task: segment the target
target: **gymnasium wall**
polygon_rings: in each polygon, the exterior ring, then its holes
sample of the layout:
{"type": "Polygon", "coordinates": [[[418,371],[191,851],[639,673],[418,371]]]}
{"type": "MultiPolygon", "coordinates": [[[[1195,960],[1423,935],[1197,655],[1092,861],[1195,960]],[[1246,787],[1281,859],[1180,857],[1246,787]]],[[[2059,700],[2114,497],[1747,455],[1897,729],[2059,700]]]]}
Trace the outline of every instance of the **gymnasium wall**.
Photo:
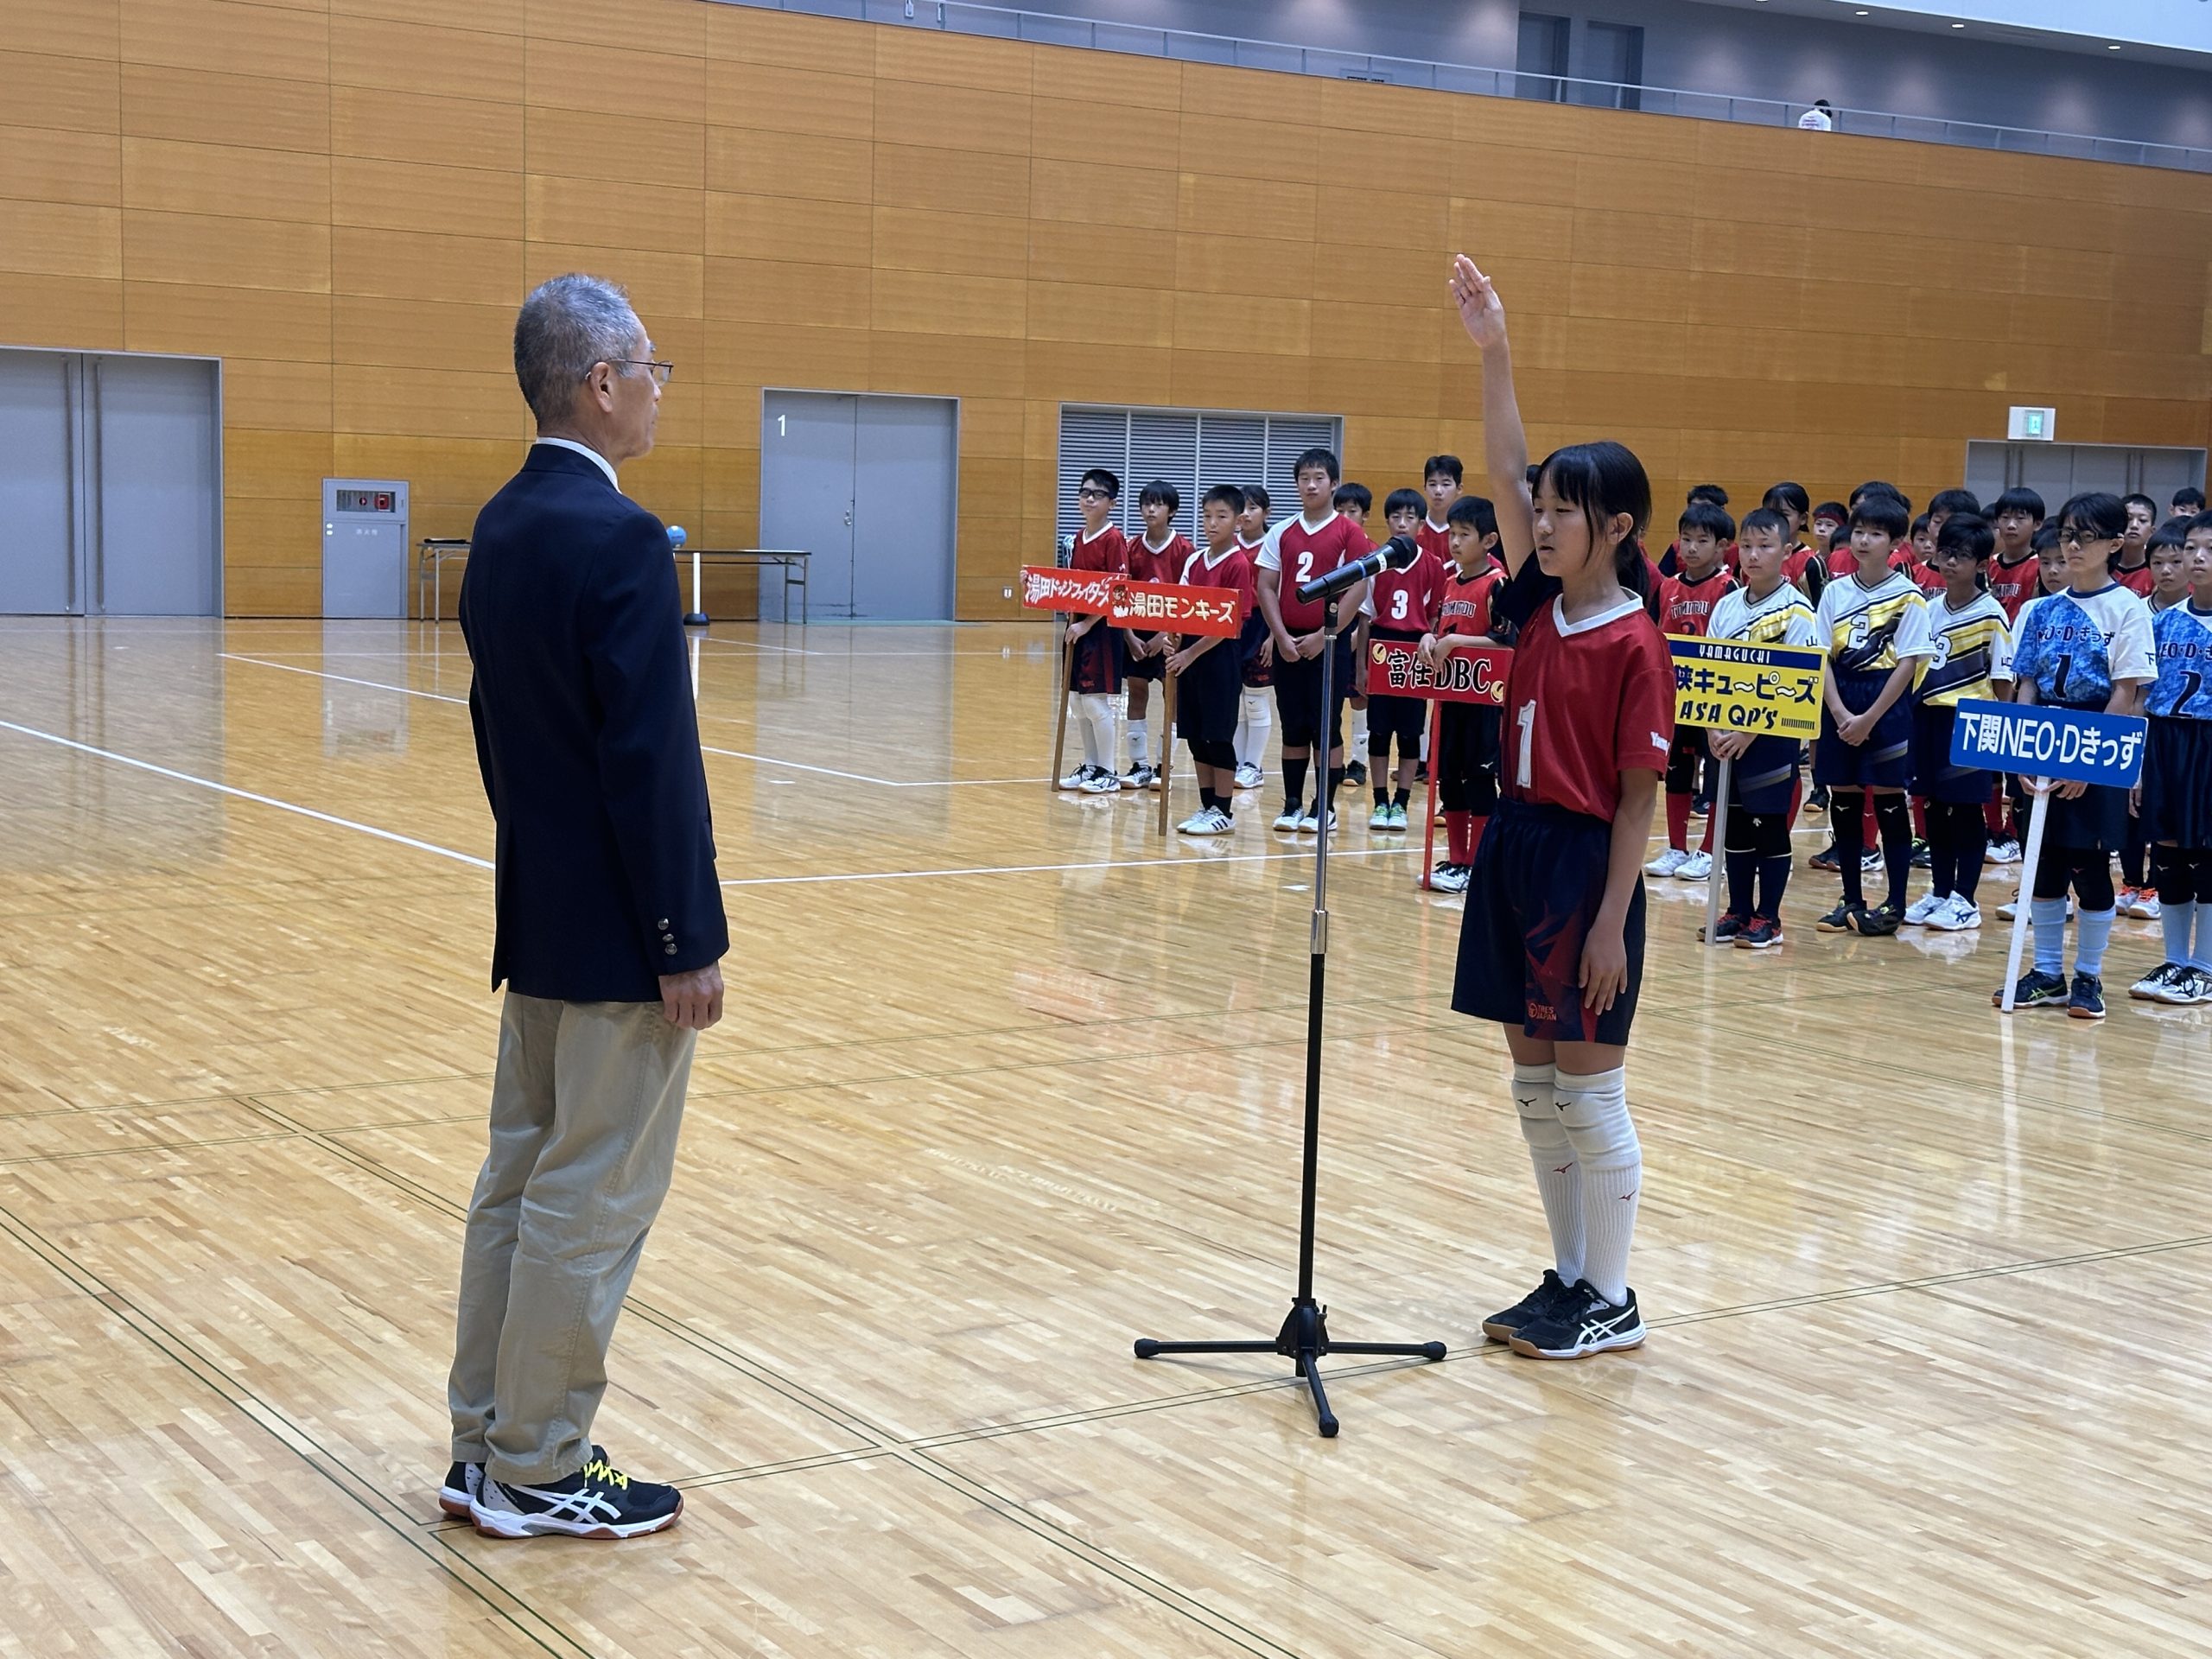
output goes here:
{"type": "Polygon", "coordinates": [[[2182,174],[1339,83],[823,20],[690,0],[7,0],[0,86],[0,343],[215,354],[225,358],[228,608],[237,614],[312,614],[320,604],[318,481],[327,474],[410,479],[416,534],[464,534],[479,503],[512,472],[530,428],[508,365],[512,308],[529,283],[578,266],[626,281],[663,355],[677,362],[654,456],[625,469],[631,493],[717,545],[754,535],[762,385],[960,396],[959,607],[964,617],[1004,615],[1012,568],[1050,555],[1057,407],[1074,399],[1343,412],[1349,471],[1379,487],[1410,477],[1427,452],[1482,448],[1472,355],[1442,302],[1447,249],[1484,253],[1511,312],[1533,442],[1611,434],[1639,450],[1664,504],[1706,478],[1748,494],[1786,474],[1822,494],[1885,474],[1918,499],[1961,476],[1967,439],[2001,435],[2008,404],[2055,404],[2065,440],[2206,445],[2212,385],[2212,195],[2182,174]]]}

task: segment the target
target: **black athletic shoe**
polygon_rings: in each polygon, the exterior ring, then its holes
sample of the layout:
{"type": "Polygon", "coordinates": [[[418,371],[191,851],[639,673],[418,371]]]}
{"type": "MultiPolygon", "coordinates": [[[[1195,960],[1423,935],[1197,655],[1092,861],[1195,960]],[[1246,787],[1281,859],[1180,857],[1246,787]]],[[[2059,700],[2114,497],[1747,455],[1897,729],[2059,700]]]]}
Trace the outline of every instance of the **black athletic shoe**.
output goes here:
{"type": "MultiPolygon", "coordinates": [[[[2063,976],[2031,970],[2018,980],[2014,991],[2015,1009],[2041,1007],[2063,1007],[2069,1004],[2069,985],[2063,976]]],[[[1993,1006],[2002,1007],[2004,997],[2001,990],[1993,994],[1993,1006]]]]}
{"type": "Polygon", "coordinates": [[[456,1461],[449,1467],[439,1492],[439,1507],[448,1516],[467,1520],[471,1515],[471,1505],[480,1487],[485,1466],[482,1463],[464,1463],[456,1461]]]}
{"type": "Polygon", "coordinates": [[[1836,847],[1833,842],[1827,848],[1812,856],[1808,861],[1808,868],[1834,873],[1840,871],[1840,866],[1836,847]]]}
{"type": "Polygon", "coordinates": [[[1710,795],[1700,793],[1694,796],[1691,807],[1692,817],[1701,818],[1707,817],[1711,815],[1712,802],[1710,795]]]}
{"type": "MultiPolygon", "coordinates": [[[[1738,938],[1745,929],[1746,921],[1744,917],[1732,912],[1724,914],[1719,918],[1713,931],[1713,941],[1726,942],[1738,938]]],[[[1701,926],[1698,929],[1698,937],[1700,943],[1707,942],[1706,930],[1701,926]]]]}
{"type": "Polygon", "coordinates": [[[1573,1359],[1599,1352],[1641,1346],[1646,1336],[1632,1287],[1621,1305],[1611,1304],[1584,1279],[1573,1287],[1572,1298],[1556,1316],[1525,1325],[1508,1338],[1513,1351],[1525,1357],[1545,1359],[1573,1359]]]}
{"type": "Polygon", "coordinates": [[[1368,785],[1370,777],[1368,767],[1363,761],[1354,760],[1350,762],[1345,769],[1344,782],[1355,787],[1363,787],[1368,785]]]}
{"type": "Polygon", "coordinates": [[[2099,1021],[2107,1016],[2101,977],[2077,973],[2073,977],[2067,1010],[2071,1018],[2099,1021]]]}
{"type": "Polygon", "coordinates": [[[1784,942],[1781,925],[1777,920],[1755,915],[1747,920],[1735,938],[1734,944],[1737,948],[1757,950],[1767,950],[1781,944],[1784,942]]]}
{"type": "Polygon", "coordinates": [[[1825,813],[1828,805],[1829,797],[1827,789],[1815,785],[1806,800],[1805,810],[1810,813],[1825,813]]]}
{"type": "Polygon", "coordinates": [[[660,1531],[676,1523],[683,1507],[682,1495],[672,1486],[637,1481],[609,1465],[600,1447],[594,1447],[594,1457],[573,1476],[543,1486],[509,1484],[485,1476],[469,1510],[477,1530],[486,1535],[514,1538],[555,1535],[597,1539],[624,1539],[660,1531]]]}
{"type": "Polygon", "coordinates": [[[1484,1337],[1491,1341],[1506,1342],[1524,1328],[1557,1316],[1580,1304],[1573,1288],[1567,1285],[1554,1268],[1546,1269],[1538,1286],[1520,1301],[1484,1320],[1482,1327],[1484,1337]]]}
{"type": "Polygon", "coordinates": [[[1855,912],[1864,912],[1864,905],[1854,906],[1840,902],[1833,910],[1819,918],[1815,923],[1816,930],[1825,933],[1838,933],[1853,931],[1853,918],[1855,912]]]}
{"type": "Polygon", "coordinates": [[[1910,863],[1912,868],[1924,870],[1932,868],[1932,853],[1929,842],[1924,840],[1915,840],[1912,844],[1910,863]]]}
{"type": "Polygon", "coordinates": [[[1861,906],[1850,912],[1847,921],[1851,931],[1866,937],[1889,937],[1897,933],[1902,920],[1902,910],[1885,903],[1880,906],[1870,907],[1861,906]]]}
{"type": "Polygon", "coordinates": [[[1414,783],[1425,785],[1428,782],[1428,763],[1425,760],[1420,760],[1417,764],[1414,777],[1414,783]]]}

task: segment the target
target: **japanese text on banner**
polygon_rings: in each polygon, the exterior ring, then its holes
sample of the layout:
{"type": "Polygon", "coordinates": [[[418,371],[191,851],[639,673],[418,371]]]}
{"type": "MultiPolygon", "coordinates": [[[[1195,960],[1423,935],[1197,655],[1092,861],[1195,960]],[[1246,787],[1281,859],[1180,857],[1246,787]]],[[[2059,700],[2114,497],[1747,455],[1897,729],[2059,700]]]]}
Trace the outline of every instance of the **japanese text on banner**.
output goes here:
{"type": "Polygon", "coordinates": [[[1110,592],[1108,614],[1114,624],[1191,635],[1232,637],[1238,633],[1242,620],[1239,596],[1234,590],[1206,586],[1151,583],[1117,579],[1110,592]]]}
{"type": "Polygon", "coordinates": [[[1405,641],[1376,639],[1370,641],[1364,683],[1365,694],[1503,706],[1505,697],[1507,675],[1513,652],[1504,648],[1462,648],[1447,658],[1442,671],[1433,671],[1421,660],[1416,645],[1405,641]]]}
{"type": "Polygon", "coordinates": [[[1021,603],[1025,607],[1096,614],[1108,611],[1113,585],[1121,579],[1111,572],[1081,572],[1050,567],[1025,566],[1022,569],[1021,603]]]}
{"type": "Polygon", "coordinates": [[[1678,724],[1742,732],[1756,736],[1775,735],[1808,739],[1819,736],[1826,655],[1817,648],[1748,644],[1689,636],[1668,635],[1676,689],[1675,717],[1678,724]]]}
{"type": "Polygon", "coordinates": [[[1964,700],[1959,704],[1954,725],[1951,758],[1953,765],[2118,787],[2132,786],[2139,780],[2148,726],[2143,718],[2051,707],[1964,700]]]}

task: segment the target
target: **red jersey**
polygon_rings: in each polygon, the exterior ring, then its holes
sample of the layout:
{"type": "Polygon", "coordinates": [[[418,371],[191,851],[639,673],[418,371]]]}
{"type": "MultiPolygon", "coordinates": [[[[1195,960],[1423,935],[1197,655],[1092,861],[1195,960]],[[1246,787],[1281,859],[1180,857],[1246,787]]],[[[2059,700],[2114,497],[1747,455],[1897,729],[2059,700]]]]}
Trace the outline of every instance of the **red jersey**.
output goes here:
{"type": "Polygon", "coordinates": [[[1425,549],[1412,564],[1402,569],[1385,569],[1372,579],[1369,600],[1375,629],[1387,633],[1415,636],[1433,630],[1445,593],[1446,570],[1425,549]]]}
{"type": "MultiPolygon", "coordinates": [[[[1827,563],[1830,578],[1853,576],[1858,569],[1857,560],[1847,539],[1828,555],[1827,563]]],[[[1903,571],[1918,582],[1918,567],[1909,543],[1901,543],[1893,548],[1888,561],[1888,569],[1903,571]]]]}
{"type": "Polygon", "coordinates": [[[1732,590],[1735,585],[1725,570],[1717,569],[1700,580],[1679,575],[1662,577],[1656,593],[1657,621],[1662,633],[1703,636],[1708,632],[1710,613],[1723,594],[1732,590]]]}
{"type": "Polygon", "coordinates": [[[1127,573],[1133,580],[1148,582],[1170,583],[1177,582],[1180,572],[1197,550],[1191,540],[1179,534],[1173,534],[1163,548],[1154,550],[1142,536],[1126,539],[1127,573]]]}
{"type": "MultiPolygon", "coordinates": [[[[1256,583],[1246,546],[1236,542],[1218,561],[1211,563],[1207,550],[1193,549],[1168,579],[1185,585],[1234,589],[1239,594],[1242,617],[1248,619],[1255,613],[1256,583]]],[[[1236,649],[1237,640],[1232,636],[1214,649],[1236,649]]],[[[1203,636],[1183,636],[1187,644],[1203,636]]]]}
{"type": "Polygon", "coordinates": [[[2032,551],[2026,557],[2009,564],[2000,558],[1993,560],[1986,569],[1989,592],[2005,609],[2008,619],[2016,620],[2022,606],[2039,591],[2040,561],[2032,551]]]}
{"type": "Polygon", "coordinates": [[[1522,626],[1509,675],[1501,768],[1503,792],[1508,798],[1550,804],[1611,823],[1618,810],[1622,771],[1665,772],[1674,729],[1675,679],[1668,646],[1639,601],[1631,595],[1613,610],[1574,624],[1562,624],[1558,598],[1545,601],[1522,626]]]}
{"type": "Polygon", "coordinates": [[[1933,563],[1922,563],[1916,560],[1907,570],[1923,593],[1930,595],[1940,594],[1947,592],[1948,583],[1933,563]]]}
{"type": "Polygon", "coordinates": [[[2132,569],[2123,567],[2114,569],[2111,573],[2113,580],[2147,602],[2155,588],[2155,579],[2146,560],[2145,563],[2132,569]]]}
{"type": "Polygon", "coordinates": [[[1440,569],[1449,570],[1452,565],[1448,525],[1438,526],[1424,519],[1415,532],[1415,541],[1423,551],[1433,557],[1440,569]]]}
{"type": "Polygon", "coordinates": [[[1109,524],[1094,537],[1087,537],[1079,531],[1073,539],[1071,568],[1077,570],[1124,572],[1128,566],[1128,540],[1119,529],[1109,524]]]}
{"type": "Polygon", "coordinates": [[[1373,545],[1362,530],[1348,518],[1334,512],[1317,528],[1309,528],[1301,516],[1293,519],[1278,534],[1275,551],[1261,555],[1260,568],[1280,569],[1279,608],[1285,630],[1294,635],[1314,632],[1324,625],[1325,611],[1320,601],[1302,602],[1294,596],[1298,585],[1334,570],[1373,551],[1373,545]]]}
{"type": "Polygon", "coordinates": [[[1491,612],[1493,596],[1505,580],[1503,571],[1493,563],[1479,568],[1472,576],[1462,576],[1456,564],[1447,567],[1440,590],[1440,601],[1431,631],[1440,637],[1454,633],[1479,639],[1491,635],[1493,626],[1491,612]]]}

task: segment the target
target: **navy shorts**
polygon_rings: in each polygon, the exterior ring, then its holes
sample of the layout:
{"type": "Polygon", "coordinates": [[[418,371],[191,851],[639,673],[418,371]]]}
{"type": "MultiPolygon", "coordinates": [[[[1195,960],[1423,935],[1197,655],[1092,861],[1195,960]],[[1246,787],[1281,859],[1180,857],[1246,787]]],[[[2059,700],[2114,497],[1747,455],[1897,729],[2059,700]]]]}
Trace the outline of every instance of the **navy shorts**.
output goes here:
{"type": "MultiPolygon", "coordinates": [[[[1370,754],[1388,754],[1391,737],[1398,739],[1402,758],[1414,755],[1426,728],[1430,704],[1427,699],[1374,694],[1368,698],[1369,745],[1370,754]]],[[[1417,645],[1420,634],[1376,627],[1370,628],[1370,638],[1417,645]]]]}
{"type": "Polygon", "coordinates": [[[1070,690],[1083,695],[1112,695],[1122,690],[1122,652],[1120,632],[1101,620],[1073,642],[1074,658],[1070,679],[1070,690]]]}
{"type": "Polygon", "coordinates": [[[1754,738],[1747,749],[1731,764],[1730,794],[1731,805],[1759,815],[1789,813],[1798,788],[1801,743],[1795,738],[1765,736],[1754,738]]]}
{"type": "Polygon", "coordinates": [[[1956,709],[1951,705],[1922,704],[1913,710],[1912,790],[1915,795],[1932,802],[1979,806],[1990,799],[1993,775],[1984,769],[1953,766],[1950,757],[1956,709]]]}
{"type": "Polygon", "coordinates": [[[1124,681],[1142,680],[1158,683],[1165,678],[1165,658],[1161,656],[1138,658],[1132,652],[1133,639],[1129,631],[1118,629],[1115,631],[1120,651],[1121,672],[1124,681]]]}
{"type": "Polygon", "coordinates": [[[1263,618],[1255,607],[1246,613],[1236,645],[1242,672],[1241,682],[1244,688],[1261,689],[1271,685],[1274,670],[1272,660],[1264,665],[1259,661],[1260,652],[1273,638],[1263,618]]]}
{"type": "Polygon", "coordinates": [[[1430,757],[1431,773],[1437,780],[1439,802],[1446,811],[1467,811],[1487,817],[1497,806],[1501,711],[1491,706],[1446,701],[1440,714],[1437,744],[1430,757]]]}
{"type": "MultiPolygon", "coordinates": [[[[1821,734],[1814,747],[1815,783],[1827,789],[1904,789],[1910,781],[1912,740],[1912,712],[1909,698],[1903,696],[1888,709],[1863,744],[1847,745],[1836,734],[1834,715],[1823,705],[1821,734]]],[[[1872,706],[1889,678],[1890,670],[1866,673],[1835,673],[1835,685],[1846,708],[1858,713],[1872,706]]]]}
{"type": "Polygon", "coordinates": [[[1176,686],[1176,722],[1180,736],[1196,742],[1233,742],[1241,709],[1242,690],[1238,683],[1240,667],[1236,639],[1224,639],[1201,654],[1179,678],[1176,686]]]}
{"type": "MultiPolygon", "coordinates": [[[[1322,731],[1321,682],[1323,659],[1319,657],[1284,662],[1279,656],[1274,666],[1273,684],[1277,702],[1282,744],[1292,748],[1312,747],[1322,731]]],[[[1332,692],[1327,717],[1327,748],[1342,747],[1342,709],[1352,686],[1353,663],[1349,632],[1340,632],[1332,642],[1332,692]]]]}
{"type": "Polygon", "coordinates": [[[2212,849],[2212,721],[2167,715],[2151,717],[2142,780],[2141,828],[2148,841],[2171,843],[2188,849],[2212,849]]]}
{"type": "Polygon", "coordinates": [[[1640,993],[1644,957],[1645,898],[1640,877],[1624,923],[1627,984],[1609,1010],[1598,1014],[1585,1005],[1579,982],[1584,941],[1604,898],[1611,856],[1612,825],[1554,805],[1500,800],[1479,844],[1466,898],[1452,1004],[1459,1014],[1521,1027],[1531,1039],[1625,1045],[1640,993]]]}

